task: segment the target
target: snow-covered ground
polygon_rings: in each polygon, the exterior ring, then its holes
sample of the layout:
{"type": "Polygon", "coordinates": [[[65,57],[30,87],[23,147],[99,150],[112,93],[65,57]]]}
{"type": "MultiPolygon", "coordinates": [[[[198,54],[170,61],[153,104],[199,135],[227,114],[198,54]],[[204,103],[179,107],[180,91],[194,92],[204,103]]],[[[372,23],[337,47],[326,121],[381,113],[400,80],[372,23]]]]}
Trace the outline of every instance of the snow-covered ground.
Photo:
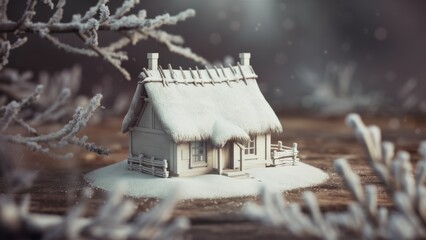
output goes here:
{"type": "Polygon", "coordinates": [[[163,198],[167,197],[169,193],[178,189],[180,198],[183,199],[199,199],[220,198],[237,197],[253,195],[257,195],[262,186],[266,185],[271,191],[278,191],[282,192],[288,190],[306,187],[322,183],[328,178],[327,174],[321,170],[312,166],[299,162],[297,166],[288,166],[272,168],[259,168],[246,170],[251,176],[251,178],[242,179],[234,178],[213,174],[191,177],[159,178],[133,171],[127,170],[127,165],[126,160],[91,172],[85,175],[85,179],[94,187],[109,191],[113,190],[118,183],[127,188],[126,195],[137,197],[144,197],[163,198]]]}

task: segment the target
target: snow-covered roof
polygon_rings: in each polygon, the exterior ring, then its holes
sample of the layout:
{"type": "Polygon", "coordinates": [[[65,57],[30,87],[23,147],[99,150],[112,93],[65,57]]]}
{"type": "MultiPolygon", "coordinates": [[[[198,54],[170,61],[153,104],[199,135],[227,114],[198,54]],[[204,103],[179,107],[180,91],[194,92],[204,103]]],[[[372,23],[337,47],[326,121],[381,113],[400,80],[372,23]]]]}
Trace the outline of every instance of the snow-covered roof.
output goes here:
{"type": "Polygon", "coordinates": [[[164,130],[176,142],[182,142],[200,140],[210,140],[215,147],[222,147],[228,140],[234,140],[238,142],[246,142],[250,140],[250,135],[255,135],[282,132],[282,127],[279,120],[272,109],[263,96],[256,82],[257,76],[250,65],[239,65],[235,66],[183,70],[182,68],[174,69],[169,65],[168,69],[161,68],[145,70],[141,73],[142,81],[138,82],[138,87],[129,110],[123,122],[122,131],[125,132],[135,125],[142,110],[143,98],[139,97],[146,94],[152,103],[154,110],[162,125],[164,130]]]}

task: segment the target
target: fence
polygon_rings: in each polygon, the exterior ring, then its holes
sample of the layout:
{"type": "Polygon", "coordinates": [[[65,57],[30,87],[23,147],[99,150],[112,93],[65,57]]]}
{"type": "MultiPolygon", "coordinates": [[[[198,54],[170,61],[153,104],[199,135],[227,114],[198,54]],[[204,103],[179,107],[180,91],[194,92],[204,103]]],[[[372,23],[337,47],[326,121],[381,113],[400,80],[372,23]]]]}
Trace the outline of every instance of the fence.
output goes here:
{"type": "Polygon", "coordinates": [[[293,143],[293,147],[288,147],[283,145],[281,141],[278,141],[278,144],[271,144],[271,154],[272,164],[275,166],[279,165],[288,164],[296,165],[299,160],[298,155],[297,143],[293,143]]]}
{"type": "Polygon", "coordinates": [[[128,159],[128,169],[137,171],[155,176],[166,178],[169,178],[168,163],[166,159],[162,160],[156,159],[153,157],[149,158],[141,154],[142,155],[134,156],[129,156],[128,159]]]}

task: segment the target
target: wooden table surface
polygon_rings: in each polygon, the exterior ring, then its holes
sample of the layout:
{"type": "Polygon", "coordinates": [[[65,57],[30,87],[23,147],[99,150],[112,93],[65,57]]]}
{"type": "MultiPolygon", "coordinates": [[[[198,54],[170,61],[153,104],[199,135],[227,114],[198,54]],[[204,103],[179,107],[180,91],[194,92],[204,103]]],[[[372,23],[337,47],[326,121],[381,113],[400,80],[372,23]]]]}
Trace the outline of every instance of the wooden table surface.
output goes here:
{"type": "MultiPolygon", "coordinates": [[[[283,198],[290,202],[299,202],[303,191],[308,190],[315,193],[319,201],[320,206],[323,211],[338,211],[346,208],[347,203],[351,200],[351,194],[345,189],[340,177],[333,171],[333,161],[338,158],[347,158],[355,172],[359,174],[364,184],[380,184],[366,163],[362,149],[355,139],[351,130],[345,126],[343,118],[318,118],[310,116],[288,116],[282,115],[281,119],[285,130],[283,134],[273,137],[273,143],[281,139],[285,145],[291,145],[293,141],[298,143],[301,161],[321,169],[329,174],[330,178],[321,185],[304,189],[293,190],[283,193],[283,198]]],[[[120,133],[121,119],[116,118],[96,126],[89,126],[85,131],[91,140],[111,148],[113,153],[106,157],[99,157],[90,153],[79,154],[76,160],[66,161],[56,160],[16,150],[17,160],[25,167],[38,170],[38,176],[33,187],[28,191],[31,195],[31,211],[39,213],[63,214],[78,201],[80,191],[88,185],[83,178],[84,174],[90,171],[125,159],[127,155],[127,136],[120,133]]],[[[248,201],[259,201],[256,197],[243,198],[218,199],[204,200],[189,200],[179,203],[173,215],[182,215],[190,218],[192,226],[188,234],[193,239],[271,239],[296,238],[283,229],[275,229],[263,226],[259,223],[247,221],[241,214],[241,208],[248,201]]],[[[381,127],[383,131],[383,139],[394,142],[397,148],[412,153],[413,163],[418,159],[417,150],[418,144],[421,140],[426,139],[426,120],[412,117],[391,118],[379,117],[371,117],[364,120],[368,124],[375,124],[381,127]]],[[[106,192],[100,190],[96,190],[90,202],[91,208],[87,211],[90,216],[96,208],[105,201],[106,192]]],[[[158,199],[132,198],[138,204],[138,211],[147,211],[158,203],[158,199]]],[[[392,205],[383,188],[379,188],[379,205],[392,205]]],[[[2,190],[4,185],[0,184],[2,190]]]]}

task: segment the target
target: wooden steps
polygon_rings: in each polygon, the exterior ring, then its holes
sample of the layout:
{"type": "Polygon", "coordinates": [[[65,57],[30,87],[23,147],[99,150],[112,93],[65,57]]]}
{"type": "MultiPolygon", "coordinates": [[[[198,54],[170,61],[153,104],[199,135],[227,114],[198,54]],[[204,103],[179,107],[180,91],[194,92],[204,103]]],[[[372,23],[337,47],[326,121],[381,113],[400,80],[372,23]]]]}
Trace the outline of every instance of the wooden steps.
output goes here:
{"type": "Polygon", "coordinates": [[[236,178],[250,178],[250,174],[244,171],[242,171],[230,169],[229,170],[227,169],[222,171],[222,175],[229,177],[236,178]]]}

